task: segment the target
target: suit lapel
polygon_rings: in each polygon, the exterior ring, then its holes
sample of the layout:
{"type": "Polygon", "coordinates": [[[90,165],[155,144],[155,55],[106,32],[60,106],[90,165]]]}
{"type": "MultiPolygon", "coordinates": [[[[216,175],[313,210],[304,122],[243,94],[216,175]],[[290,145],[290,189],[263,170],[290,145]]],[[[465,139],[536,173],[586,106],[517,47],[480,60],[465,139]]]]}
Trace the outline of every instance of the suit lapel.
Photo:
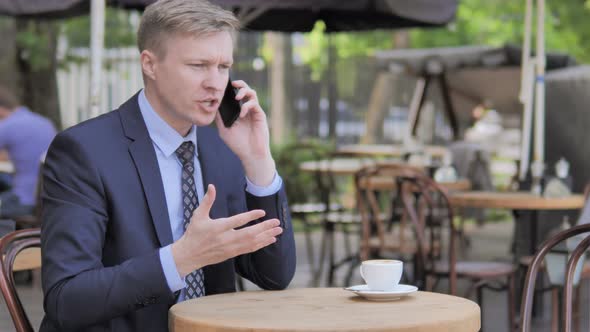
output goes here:
{"type": "Polygon", "coordinates": [[[155,151],[139,109],[137,98],[137,94],[120,107],[121,120],[126,136],[132,140],[129,146],[129,151],[141,180],[144,195],[145,195],[156,233],[161,246],[165,246],[172,243],[173,239],[163,185],[155,151]]]}

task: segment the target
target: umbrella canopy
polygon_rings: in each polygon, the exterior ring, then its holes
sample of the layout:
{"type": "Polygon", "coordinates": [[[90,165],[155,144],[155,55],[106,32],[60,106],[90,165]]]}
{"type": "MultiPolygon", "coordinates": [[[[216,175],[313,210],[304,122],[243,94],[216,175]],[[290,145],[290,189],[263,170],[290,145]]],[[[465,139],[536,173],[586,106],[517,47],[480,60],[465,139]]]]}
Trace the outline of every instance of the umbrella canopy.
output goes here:
{"type": "Polygon", "coordinates": [[[28,18],[26,17],[47,18],[63,18],[89,12],[90,6],[89,1],[75,0],[0,0],[0,15],[28,18]]]}
{"type": "MultiPolygon", "coordinates": [[[[429,78],[443,76],[446,84],[446,89],[450,99],[452,110],[462,132],[468,124],[472,108],[485,101],[489,101],[498,112],[521,114],[523,105],[519,102],[521,49],[513,46],[498,47],[476,46],[462,47],[396,50],[377,52],[376,57],[383,68],[396,72],[402,71],[416,77],[429,78]]],[[[575,65],[574,59],[566,54],[547,54],[547,69],[552,70],[575,65]]]]}
{"type": "MultiPolygon", "coordinates": [[[[330,0],[210,0],[215,3],[233,11],[248,30],[265,30],[289,32],[299,32],[311,31],[316,21],[321,20],[325,22],[327,32],[352,31],[375,29],[390,29],[421,26],[439,26],[450,22],[454,17],[457,6],[457,0],[358,0],[352,1],[330,0]]],[[[88,13],[90,8],[89,1],[85,0],[0,0],[0,14],[5,15],[23,17],[52,18],[66,17],[88,13]]],[[[155,0],[107,0],[108,5],[124,8],[142,10],[155,0]]]]}

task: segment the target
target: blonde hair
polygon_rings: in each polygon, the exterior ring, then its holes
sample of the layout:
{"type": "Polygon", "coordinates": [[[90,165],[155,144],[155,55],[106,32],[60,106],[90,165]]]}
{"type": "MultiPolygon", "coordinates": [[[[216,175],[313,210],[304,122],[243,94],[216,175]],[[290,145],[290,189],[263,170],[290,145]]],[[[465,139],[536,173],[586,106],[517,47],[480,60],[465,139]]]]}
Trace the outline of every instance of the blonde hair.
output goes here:
{"type": "Polygon", "coordinates": [[[163,45],[164,40],[174,34],[191,34],[195,36],[224,31],[228,31],[233,35],[239,28],[239,22],[232,12],[224,9],[205,0],[160,0],[147,7],[143,14],[139,27],[137,35],[138,48],[141,53],[144,50],[148,49],[163,57],[165,56],[165,49],[163,45]]]}

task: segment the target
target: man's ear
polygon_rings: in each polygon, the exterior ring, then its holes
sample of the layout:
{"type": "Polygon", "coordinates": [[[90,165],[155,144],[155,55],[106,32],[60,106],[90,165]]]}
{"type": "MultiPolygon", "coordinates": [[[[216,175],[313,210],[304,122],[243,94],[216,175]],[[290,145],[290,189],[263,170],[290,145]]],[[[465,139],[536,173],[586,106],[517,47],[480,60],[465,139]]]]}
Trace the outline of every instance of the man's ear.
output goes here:
{"type": "Polygon", "coordinates": [[[157,58],[156,54],[148,50],[143,50],[140,55],[140,58],[142,70],[143,73],[152,80],[156,80],[156,68],[158,59],[157,58]]]}

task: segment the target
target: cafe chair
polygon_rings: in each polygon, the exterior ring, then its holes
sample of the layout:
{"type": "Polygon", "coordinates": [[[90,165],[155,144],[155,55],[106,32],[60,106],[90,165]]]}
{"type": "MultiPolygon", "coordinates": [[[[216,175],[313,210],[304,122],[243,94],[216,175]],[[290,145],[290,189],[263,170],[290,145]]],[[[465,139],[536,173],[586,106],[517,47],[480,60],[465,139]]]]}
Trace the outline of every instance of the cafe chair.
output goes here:
{"type": "Polygon", "coordinates": [[[507,291],[508,332],[513,329],[515,308],[514,307],[514,291],[515,268],[511,263],[484,261],[459,261],[456,256],[457,231],[453,223],[453,212],[446,191],[433,180],[424,174],[415,173],[401,176],[399,182],[402,188],[404,206],[415,230],[418,252],[416,259],[418,278],[422,278],[422,282],[426,290],[433,290],[440,279],[449,279],[449,292],[453,295],[457,294],[457,279],[469,280],[470,286],[465,296],[470,298],[475,291],[478,304],[483,308],[483,290],[507,291]],[[445,244],[447,248],[446,253],[444,248],[445,244]]]}
{"type": "Polygon", "coordinates": [[[316,161],[323,160],[329,163],[333,155],[326,148],[312,142],[300,142],[285,146],[278,155],[277,164],[284,181],[290,203],[290,211],[293,218],[302,221],[308,259],[310,263],[312,276],[311,283],[314,287],[319,285],[326,257],[328,258],[328,284],[332,285],[334,272],[338,265],[335,261],[335,247],[334,240],[336,231],[341,230],[345,235],[346,245],[350,246],[348,241],[349,225],[360,221],[360,217],[356,221],[353,215],[345,212],[342,205],[333,201],[337,193],[337,186],[333,177],[329,172],[323,172],[303,173],[299,168],[300,163],[306,161],[316,161]],[[316,259],[312,236],[312,231],[318,228],[322,230],[320,255],[318,265],[314,264],[316,259]]]}
{"type": "Polygon", "coordinates": [[[360,251],[361,260],[377,257],[384,257],[392,253],[404,257],[413,256],[418,250],[413,234],[401,202],[401,188],[396,181],[400,175],[409,172],[421,172],[421,170],[408,166],[389,164],[383,164],[374,166],[367,166],[355,174],[355,185],[358,208],[361,216],[362,224],[360,251]],[[402,208],[400,213],[400,204],[402,208]]]}
{"type": "Polygon", "coordinates": [[[17,332],[32,332],[33,328],[20,300],[16,288],[13,274],[14,264],[18,254],[28,248],[40,246],[40,228],[34,228],[32,229],[26,229],[13,232],[6,235],[0,239],[0,251],[2,254],[0,257],[0,288],[17,332]]]}
{"type": "MultiPolygon", "coordinates": [[[[520,323],[519,331],[524,332],[528,332],[532,331],[531,320],[532,311],[537,275],[541,269],[545,258],[549,251],[561,242],[580,234],[590,233],[590,224],[583,224],[561,231],[545,241],[535,255],[529,266],[526,274],[525,285],[523,290],[520,314],[520,323]]],[[[583,239],[572,252],[566,266],[566,272],[564,282],[562,317],[562,323],[563,331],[568,332],[572,332],[572,312],[576,302],[572,299],[574,291],[573,278],[575,268],[584,251],[586,251],[590,245],[590,236],[583,239]]],[[[582,279],[588,272],[582,271],[582,279]]],[[[577,330],[580,330],[578,326],[577,330]]]]}
{"type": "MultiPolygon", "coordinates": [[[[552,305],[551,331],[559,331],[559,294],[562,287],[558,286],[550,285],[543,288],[536,288],[534,291],[536,295],[551,292],[551,307],[552,305]]],[[[574,331],[580,331],[580,322],[581,316],[579,310],[579,298],[577,295],[573,300],[572,313],[574,320],[574,331]]],[[[584,199],[586,203],[581,212],[578,220],[581,221],[589,216],[590,207],[587,203],[590,195],[590,182],[584,187],[584,199]]],[[[523,272],[523,280],[526,273],[535,257],[534,255],[529,255],[519,258],[519,267],[523,272]]],[[[590,280],[590,263],[584,263],[580,278],[582,282],[590,280]]],[[[538,268],[538,272],[546,271],[545,261],[541,261],[538,268]]],[[[581,284],[581,282],[575,288],[576,294],[581,284]]]]}

